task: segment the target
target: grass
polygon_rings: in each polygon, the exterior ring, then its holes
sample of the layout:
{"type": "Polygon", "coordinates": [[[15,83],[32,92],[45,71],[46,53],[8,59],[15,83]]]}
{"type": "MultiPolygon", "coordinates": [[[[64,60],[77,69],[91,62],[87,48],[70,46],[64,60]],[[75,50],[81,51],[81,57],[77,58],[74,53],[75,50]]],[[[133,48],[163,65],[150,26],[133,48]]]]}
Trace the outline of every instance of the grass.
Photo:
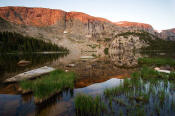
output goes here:
{"type": "Polygon", "coordinates": [[[105,105],[104,104],[99,96],[97,96],[94,98],[90,96],[80,94],[76,96],[74,102],[75,102],[76,114],[80,116],[86,116],[84,115],[93,116],[100,116],[105,109],[105,105]]]}
{"type": "Polygon", "coordinates": [[[135,72],[132,74],[131,75],[132,78],[139,78],[140,77],[144,80],[151,81],[155,81],[161,79],[165,80],[174,81],[175,79],[175,73],[173,72],[169,73],[171,74],[159,72],[151,68],[152,67],[143,66],[140,70],[140,71],[135,72]]]}
{"type": "Polygon", "coordinates": [[[170,58],[149,58],[143,57],[145,58],[139,58],[138,61],[139,64],[153,65],[159,66],[166,65],[175,66],[175,60],[170,58]]]}
{"type": "Polygon", "coordinates": [[[35,80],[27,80],[20,82],[20,86],[22,90],[27,91],[32,91],[34,95],[36,102],[39,101],[43,102],[42,101],[50,97],[56,93],[62,91],[64,89],[68,88],[72,89],[74,88],[75,74],[71,72],[65,72],[61,70],[57,70],[50,73],[51,74],[42,77],[35,80]]]}
{"type": "MultiPolygon", "coordinates": [[[[137,75],[139,74],[134,73],[132,78],[127,78],[122,81],[118,86],[112,88],[108,88],[104,90],[104,98],[103,96],[95,98],[85,95],[80,95],[76,96],[75,101],[75,107],[78,113],[77,115],[125,115],[137,116],[156,115],[160,115],[162,111],[163,112],[169,112],[167,111],[173,109],[174,105],[175,104],[173,99],[170,99],[173,94],[174,93],[169,93],[167,89],[174,88],[174,83],[172,83],[168,84],[166,80],[158,79],[160,81],[146,81],[137,75]],[[103,104],[105,103],[107,107],[107,108],[99,104],[103,104]],[[103,109],[107,109],[105,113],[103,109]],[[167,107],[164,106],[169,106],[167,107]],[[146,111],[151,111],[149,112],[146,111]]],[[[171,113],[173,112],[173,114],[175,113],[173,110],[171,113]]]]}

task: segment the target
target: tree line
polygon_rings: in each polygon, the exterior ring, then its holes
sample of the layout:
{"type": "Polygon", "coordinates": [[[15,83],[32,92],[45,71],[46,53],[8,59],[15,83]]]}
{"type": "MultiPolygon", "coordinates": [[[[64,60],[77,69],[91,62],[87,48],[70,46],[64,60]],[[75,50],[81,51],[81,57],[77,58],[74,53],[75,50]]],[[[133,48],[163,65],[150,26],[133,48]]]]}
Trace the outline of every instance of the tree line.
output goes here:
{"type": "Polygon", "coordinates": [[[66,48],[57,46],[56,44],[49,43],[45,42],[42,40],[36,39],[32,37],[24,36],[18,33],[12,32],[0,32],[0,53],[15,52],[36,52],[51,51],[55,51],[68,52],[68,50],[66,48]]]}

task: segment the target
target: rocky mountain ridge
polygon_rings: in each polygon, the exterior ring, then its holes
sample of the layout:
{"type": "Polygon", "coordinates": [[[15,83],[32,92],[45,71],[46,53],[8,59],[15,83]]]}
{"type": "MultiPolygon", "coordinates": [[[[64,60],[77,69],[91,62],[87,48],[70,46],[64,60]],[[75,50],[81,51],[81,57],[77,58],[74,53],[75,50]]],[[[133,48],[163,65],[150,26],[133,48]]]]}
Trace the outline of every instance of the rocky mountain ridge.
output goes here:
{"type": "MultiPolygon", "coordinates": [[[[106,19],[97,17],[91,16],[87,14],[79,12],[66,12],[62,10],[58,10],[45,8],[38,8],[18,7],[0,7],[0,31],[7,31],[20,33],[27,36],[30,36],[57,44],[68,48],[73,51],[94,51],[94,50],[102,52],[104,48],[110,46],[110,44],[116,47],[113,43],[118,42],[117,35],[121,33],[131,31],[129,32],[145,31],[151,34],[156,35],[156,33],[151,25],[147,24],[132,22],[126,22],[128,21],[114,23],[106,19]],[[88,46],[96,45],[100,44],[101,46],[95,49],[88,46]]],[[[133,44],[131,43],[135,42],[133,45],[137,47],[139,45],[139,41],[143,46],[145,46],[142,40],[140,42],[138,37],[134,36],[133,37],[129,37],[129,43],[125,44],[126,41],[121,36],[119,40],[123,41],[124,48],[128,46],[133,44]],[[131,41],[130,40],[131,39],[135,41],[131,41]]],[[[157,34],[161,37],[167,38],[169,34],[157,34]]]]}

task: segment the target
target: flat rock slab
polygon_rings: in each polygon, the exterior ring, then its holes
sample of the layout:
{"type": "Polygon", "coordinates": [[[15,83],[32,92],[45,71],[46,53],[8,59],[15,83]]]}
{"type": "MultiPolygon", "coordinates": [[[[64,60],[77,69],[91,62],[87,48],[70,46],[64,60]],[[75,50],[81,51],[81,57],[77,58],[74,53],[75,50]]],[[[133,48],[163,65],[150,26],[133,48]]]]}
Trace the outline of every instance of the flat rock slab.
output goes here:
{"type": "Polygon", "coordinates": [[[12,82],[17,82],[28,79],[32,79],[45,74],[49,74],[48,73],[53,71],[57,69],[54,68],[45,66],[43,67],[29,71],[19,74],[11,78],[7,79],[4,81],[5,83],[12,82]]]}
{"type": "Polygon", "coordinates": [[[90,56],[82,56],[79,58],[84,59],[94,59],[96,57],[90,56]]]}

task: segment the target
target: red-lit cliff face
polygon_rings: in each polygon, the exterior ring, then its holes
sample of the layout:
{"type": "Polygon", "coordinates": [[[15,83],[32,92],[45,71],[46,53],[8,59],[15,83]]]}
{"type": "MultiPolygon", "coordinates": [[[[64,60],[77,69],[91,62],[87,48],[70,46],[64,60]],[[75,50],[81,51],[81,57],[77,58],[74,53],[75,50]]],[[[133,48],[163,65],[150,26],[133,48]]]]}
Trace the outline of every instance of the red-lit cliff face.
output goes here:
{"type": "Polygon", "coordinates": [[[8,21],[18,24],[28,25],[33,26],[46,26],[55,24],[60,20],[62,20],[65,16],[66,13],[63,11],[59,10],[55,10],[43,8],[34,8],[18,7],[1,7],[0,10],[0,17],[8,21]]]}
{"type": "Polygon", "coordinates": [[[66,15],[66,20],[75,19],[80,21],[84,23],[93,22],[94,21],[98,21],[111,23],[113,23],[108,20],[103,18],[98,17],[94,17],[84,13],[78,12],[68,12],[66,15]]]}
{"type": "Polygon", "coordinates": [[[79,33],[87,35],[88,34],[100,33],[111,32],[115,32],[117,27],[119,30],[125,27],[129,28],[129,30],[139,29],[140,30],[144,30],[152,33],[154,31],[151,25],[142,23],[130,22],[125,21],[119,22],[114,23],[106,19],[98,17],[94,17],[84,13],[78,12],[66,12],[61,10],[57,10],[45,8],[36,8],[18,7],[0,7],[0,17],[7,21],[17,24],[29,26],[43,27],[57,25],[58,28],[59,26],[59,31],[62,31],[67,30],[70,32],[76,33],[78,31],[79,33]]]}
{"type": "MultiPolygon", "coordinates": [[[[61,10],[57,10],[45,8],[37,8],[17,7],[0,7],[0,18],[9,22],[14,23],[18,25],[22,25],[26,27],[26,28],[22,30],[26,30],[24,33],[27,31],[27,32],[31,31],[31,26],[39,29],[32,29],[35,30],[40,31],[44,29],[50,33],[54,31],[54,33],[61,34],[65,31],[69,33],[73,34],[77,36],[92,37],[94,38],[108,36],[112,36],[114,31],[118,31],[118,27],[108,20],[103,18],[95,17],[89,15],[84,13],[78,12],[66,12],[61,10]],[[29,28],[30,26],[30,30],[26,29],[27,27],[29,28]],[[48,29],[46,30],[46,28],[50,28],[48,29]]],[[[33,33],[29,32],[32,36],[35,33],[36,36],[37,32],[32,31],[33,33]]],[[[39,35],[42,35],[43,31],[38,33],[42,33],[39,35]]]]}
{"type": "Polygon", "coordinates": [[[119,22],[113,23],[119,26],[126,27],[135,27],[149,29],[153,29],[153,27],[151,25],[142,23],[132,22],[124,21],[119,22]]]}
{"type": "Polygon", "coordinates": [[[17,7],[1,7],[0,10],[0,17],[8,21],[18,24],[20,24],[32,26],[48,26],[53,25],[62,20],[67,20],[65,21],[74,20],[78,20],[82,22],[82,23],[86,23],[94,21],[109,22],[111,22],[107,20],[102,18],[93,17],[84,13],[78,12],[66,12],[61,10],[57,10],[44,8],[35,8],[17,7]]]}

